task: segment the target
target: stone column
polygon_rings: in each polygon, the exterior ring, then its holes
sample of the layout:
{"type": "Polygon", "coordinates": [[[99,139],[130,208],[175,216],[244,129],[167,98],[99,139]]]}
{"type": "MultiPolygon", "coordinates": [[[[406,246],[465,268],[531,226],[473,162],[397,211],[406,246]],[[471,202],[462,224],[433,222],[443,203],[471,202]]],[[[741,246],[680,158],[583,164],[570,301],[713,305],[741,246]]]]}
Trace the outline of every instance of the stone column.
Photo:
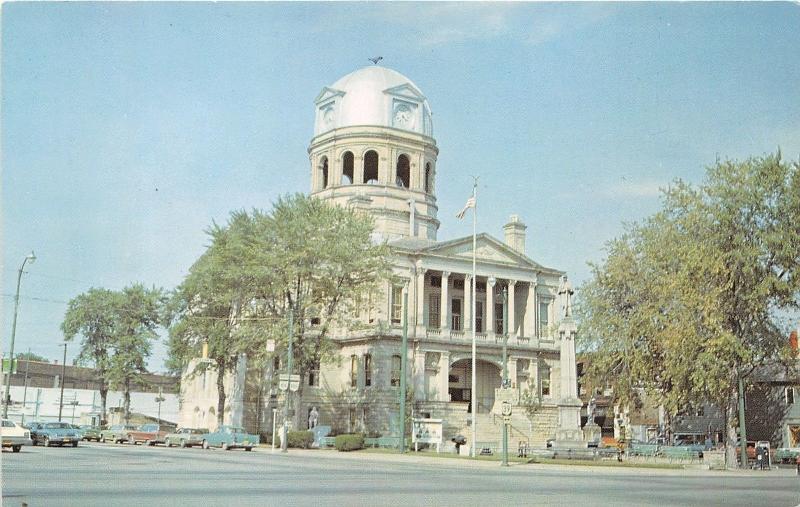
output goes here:
{"type": "Polygon", "coordinates": [[[425,282],[427,269],[422,267],[418,263],[416,272],[417,284],[417,303],[415,324],[418,330],[418,336],[425,336],[426,329],[426,320],[425,309],[426,299],[425,282]]]}
{"type": "Polygon", "coordinates": [[[583,404],[577,395],[577,378],[575,356],[575,339],[577,332],[577,326],[571,317],[565,317],[561,322],[558,330],[561,343],[559,361],[560,365],[559,400],[558,404],[559,412],[559,427],[556,433],[556,440],[564,442],[583,442],[583,435],[580,425],[580,412],[583,404]]]}
{"type": "Polygon", "coordinates": [[[494,311],[494,289],[496,282],[495,277],[488,277],[486,285],[486,326],[487,336],[491,338],[495,336],[494,311]]]}
{"type": "Polygon", "coordinates": [[[472,289],[472,274],[465,274],[464,287],[463,314],[464,321],[462,326],[465,331],[471,330],[472,326],[472,296],[473,298],[472,289]]]}
{"type": "Polygon", "coordinates": [[[508,293],[507,291],[508,298],[507,305],[508,303],[508,321],[507,326],[509,337],[516,337],[515,300],[515,286],[517,282],[514,280],[508,280],[508,293]]]}
{"type": "Polygon", "coordinates": [[[354,184],[361,184],[365,183],[364,180],[364,160],[362,156],[356,156],[354,152],[354,184]]]}
{"type": "Polygon", "coordinates": [[[517,365],[518,357],[508,355],[508,377],[511,381],[512,385],[515,389],[517,388],[518,372],[517,365]]]}
{"type": "Polygon", "coordinates": [[[415,351],[413,374],[413,380],[412,384],[415,391],[415,400],[427,400],[427,394],[425,391],[425,351],[421,350],[418,346],[415,351]]]}
{"type": "Polygon", "coordinates": [[[441,292],[440,315],[440,329],[445,330],[450,328],[450,320],[449,311],[450,307],[449,300],[449,280],[450,272],[443,270],[441,278],[441,292]]]}
{"type": "Polygon", "coordinates": [[[449,390],[449,376],[450,354],[449,352],[442,352],[440,357],[439,366],[439,401],[448,402],[450,401],[449,390]]]}
{"type": "Polygon", "coordinates": [[[537,323],[536,314],[536,299],[535,295],[536,291],[536,281],[531,281],[528,286],[528,292],[526,304],[525,332],[525,336],[533,338],[536,337],[536,327],[537,323]]]}

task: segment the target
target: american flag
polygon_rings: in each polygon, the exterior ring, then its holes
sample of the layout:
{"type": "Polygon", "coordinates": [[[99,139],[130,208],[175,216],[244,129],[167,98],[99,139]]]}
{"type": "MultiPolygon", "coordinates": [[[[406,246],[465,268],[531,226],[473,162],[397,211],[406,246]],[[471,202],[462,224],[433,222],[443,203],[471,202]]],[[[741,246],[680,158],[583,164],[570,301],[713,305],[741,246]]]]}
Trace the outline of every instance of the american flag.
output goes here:
{"type": "Polygon", "coordinates": [[[469,208],[475,208],[476,202],[475,196],[471,196],[467,201],[464,207],[456,216],[459,219],[463,219],[466,213],[469,208]]]}

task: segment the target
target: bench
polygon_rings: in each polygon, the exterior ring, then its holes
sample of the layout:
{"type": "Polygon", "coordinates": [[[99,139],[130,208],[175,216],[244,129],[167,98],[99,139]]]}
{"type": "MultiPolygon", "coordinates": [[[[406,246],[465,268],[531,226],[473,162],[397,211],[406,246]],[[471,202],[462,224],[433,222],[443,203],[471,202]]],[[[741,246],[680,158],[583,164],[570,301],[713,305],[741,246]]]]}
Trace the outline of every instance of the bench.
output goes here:
{"type": "Polygon", "coordinates": [[[688,447],[676,446],[665,446],[661,448],[661,452],[664,457],[671,460],[675,459],[684,460],[699,460],[701,456],[701,453],[688,447]]]}
{"type": "Polygon", "coordinates": [[[365,447],[388,448],[394,448],[399,447],[399,437],[379,437],[375,438],[365,438],[364,443],[365,447]]]}
{"type": "Polygon", "coordinates": [[[659,452],[659,445],[655,444],[635,444],[628,449],[628,454],[632,456],[655,457],[659,452]]]}
{"type": "Polygon", "coordinates": [[[597,456],[597,448],[553,448],[553,459],[589,459],[594,460],[597,456]]]}

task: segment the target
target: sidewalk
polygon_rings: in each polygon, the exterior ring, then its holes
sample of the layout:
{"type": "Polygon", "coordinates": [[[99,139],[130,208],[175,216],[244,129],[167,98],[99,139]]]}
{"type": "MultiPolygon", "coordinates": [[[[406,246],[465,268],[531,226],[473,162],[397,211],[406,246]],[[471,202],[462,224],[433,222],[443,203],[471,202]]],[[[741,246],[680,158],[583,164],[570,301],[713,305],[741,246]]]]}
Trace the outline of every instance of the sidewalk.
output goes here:
{"type": "MultiPolygon", "coordinates": [[[[450,469],[461,468],[501,469],[500,460],[459,458],[452,455],[436,455],[435,453],[407,452],[403,454],[387,452],[366,452],[362,451],[340,452],[334,450],[306,449],[289,449],[288,454],[281,453],[278,447],[273,453],[269,447],[258,447],[257,451],[279,457],[289,458],[363,461],[403,464],[414,464],[445,467],[450,469]]],[[[580,464],[550,464],[544,461],[538,463],[516,462],[510,460],[508,468],[519,472],[524,470],[537,471],[560,471],[583,472],[590,474],[623,474],[649,476],[663,475],[684,476],[709,476],[713,477],[730,476],[755,477],[796,476],[795,467],[780,468],[776,467],[766,471],[740,470],[668,469],[628,466],[596,466],[580,464]]]]}

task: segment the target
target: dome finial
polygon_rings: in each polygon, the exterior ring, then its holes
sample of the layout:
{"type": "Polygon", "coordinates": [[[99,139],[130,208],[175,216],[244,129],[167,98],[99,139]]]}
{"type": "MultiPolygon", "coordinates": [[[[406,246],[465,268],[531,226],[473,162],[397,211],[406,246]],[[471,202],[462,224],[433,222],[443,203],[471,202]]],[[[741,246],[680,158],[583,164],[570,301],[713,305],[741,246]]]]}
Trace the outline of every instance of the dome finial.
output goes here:
{"type": "Polygon", "coordinates": [[[379,61],[380,61],[384,58],[381,56],[376,56],[378,57],[368,58],[369,61],[373,62],[373,64],[377,65],[379,61]]]}

